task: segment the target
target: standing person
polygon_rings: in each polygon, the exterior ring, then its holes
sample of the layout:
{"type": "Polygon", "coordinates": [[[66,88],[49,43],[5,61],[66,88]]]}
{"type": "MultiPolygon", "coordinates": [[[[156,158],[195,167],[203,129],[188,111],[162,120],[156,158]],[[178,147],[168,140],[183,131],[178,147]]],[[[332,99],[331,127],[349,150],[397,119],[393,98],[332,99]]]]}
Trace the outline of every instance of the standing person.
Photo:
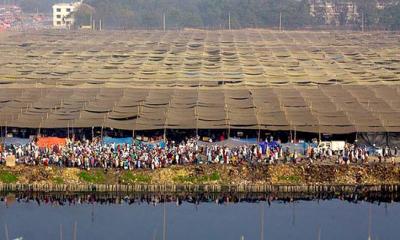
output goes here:
{"type": "Polygon", "coordinates": [[[384,154],[385,161],[386,163],[386,158],[387,160],[390,156],[391,158],[391,150],[388,145],[385,147],[385,156],[384,154]]]}
{"type": "Polygon", "coordinates": [[[345,164],[348,164],[348,151],[346,147],[345,150],[343,152],[343,160],[345,164]]]}
{"type": "Polygon", "coordinates": [[[383,150],[382,150],[378,152],[378,158],[380,164],[382,161],[383,155],[384,157],[383,150]]]}
{"type": "Polygon", "coordinates": [[[207,159],[208,163],[211,163],[212,161],[212,157],[211,148],[207,146],[206,148],[207,154],[207,159]]]}

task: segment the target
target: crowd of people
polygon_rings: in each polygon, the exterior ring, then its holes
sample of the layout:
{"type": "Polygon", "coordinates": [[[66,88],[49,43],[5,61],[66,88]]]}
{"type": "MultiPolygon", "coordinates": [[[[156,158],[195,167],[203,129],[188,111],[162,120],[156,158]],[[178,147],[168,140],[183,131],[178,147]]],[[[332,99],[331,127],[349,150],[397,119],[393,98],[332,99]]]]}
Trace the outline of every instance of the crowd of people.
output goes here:
{"type": "MultiPolygon", "coordinates": [[[[235,164],[246,163],[257,164],[261,163],[272,164],[279,162],[290,163],[298,163],[304,161],[315,162],[327,160],[334,161],[339,164],[346,164],[359,162],[363,163],[367,162],[370,154],[366,147],[359,147],[353,144],[346,144],[344,150],[337,152],[327,149],[314,147],[310,145],[302,152],[293,151],[277,142],[271,140],[271,142],[266,141],[260,144],[238,144],[231,146],[210,142],[202,142],[197,138],[188,138],[180,142],[170,141],[161,141],[154,143],[148,143],[136,140],[131,143],[118,144],[112,143],[105,144],[98,137],[91,140],[82,140],[74,141],[68,138],[65,145],[54,145],[46,147],[41,147],[34,141],[22,146],[11,145],[0,150],[0,162],[5,163],[8,156],[14,156],[17,164],[36,165],[53,165],[61,167],[75,167],[88,169],[93,168],[120,168],[125,169],[148,168],[153,169],[165,167],[172,165],[201,164],[235,164]]],[[[398,156],[398,149],[385,149],[378,156],[379,162],[398,156]]]]}
{"type": "Polygon", "coordinates": [[[230,148],[226,146],[221,146],[214,144],[208,144],[200,147],[196,138],[190,138],[185,141],[179,142],[171,141],[155,143],[146,143],[139,141],[135,141],[131,144],[103,144],[101,140],[97,138],[92,141],[87,140],[79,141],[74,141],[67,139],[65,146],[55,145],[43,148],[39,147],[34,141],[29,143],[24,146],[16,146],[12,145],[4,149],[1,154],[1,161],[5,162],[6,157],[11,155],[15,156],[17,163],[29,165],[56,165],[58,166],[87,168],[101,167],[106,169],[111,168],[122,168],[126,169],[143,168],[149,168],[153,169],[175,164],[176,165],[208,163],[238,163],[242,161],[250,161],[261,160],[262,156],[259,149],[256,145],[250,146],[244,145],[230,148]]]}
{"type": "Polygon", "coordinates": [[[399,156],[399,151],[398,147],[391,148],[387,146],[383,148],[377,148],[376,149],[374,145],[372,149],[364,145],[360,146],[356,144],[351,144],[347,143],[343,150],[334,152],[329,148],[324,148],[308,147],[306,151],[306,158],[312,162],[315,160],[335,159],[337,164],[362,163],[367,163],[370,159],[371,156],[374,156],[373,161],[376,162],[376,161],[380,163],[390,161],[394,163],[396,157],[399,156]]]}

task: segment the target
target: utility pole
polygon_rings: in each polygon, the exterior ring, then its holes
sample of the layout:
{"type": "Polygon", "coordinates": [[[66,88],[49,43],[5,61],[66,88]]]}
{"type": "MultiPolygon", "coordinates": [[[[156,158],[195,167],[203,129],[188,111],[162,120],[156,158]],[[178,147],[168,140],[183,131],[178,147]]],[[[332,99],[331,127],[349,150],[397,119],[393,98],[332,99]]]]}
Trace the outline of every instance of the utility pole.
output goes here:
{"type": "Polygon", "coordinates": [[[164,200],[163,209],[163,240],[166,240],[166,234],[167,228],[166,223],[167,225],[166,218],[166,204],[164,200]]]}
{"type": "Polygon", "coordinates": [[[364,12],[362,12],[362,24],[361,29],[362,27],[362,32],[364,32],[365,28],[364,23],[365,25],[364,20],[365,22],[364,16],[364,12]]]}
{"type": "Polygon", "coordinates": [[[282,29],[282,12],[280,12],[279,17],[279,30],[281,33],[282,29]]]}
{"type": "Polygon", "coordinates": [[[6,224],[4,225],[5,239],[8,240],[9,240],[9,238],[8,225],[6,224]]]}
{"type": "Polygon", "coordinates": [[[371,230],[372,222],[371,217],[372,219],[371,214],[372,216],[371,212],[372,211],[371,209],[371,205],[369,205],[368,224],[368,240],[371,240],[372,239],[371,234],[371,230]]]}
{"type": "Polygon", "coordinates": [[[164,12],[163,14],[163,30],[165,33],[166,29],[166,17],[164,12]]]}
{"type": "Polygon", "coordinates": [[[90,17],[90,21],[91,29],[93,30],[94,29],[93,26],[93,14],[91,14],[90,17]]]}
{"type": "Polygon", "coordinates": [[[316,239],[321,240],[321,228],[319,225],[318,230],[318,237],[317,235],[318,238],[316,239]]]}
{"type": "Polygon", "coordinates": [[[230,31],[231,29],[231,16],[229,11],[228,16],[228,27],[230,31]]]}
{"type": "Polygon", "coordinates": [[[77,240],[77,223],[75,220],[73,228],[73,240],[77,240]]]}
{"type": "Polygon", "coordinates": [[[102,29],[102,20],[100,18],[99,23],[99,31],[103,30],[102,29]]]}
{"type": "Polygon", "coordinates": [[[261,202],[261,222],[260,220],[261,224],[260,229],[261,230],[260,233],[260,240],[264,240],[264,204],[265,203],[261,202]]]}
{"type": "Polygon", "coordinates": [[[60,240],[63,240],[63,235],[62,228],[62,224],[60,224],[60,240]]]}

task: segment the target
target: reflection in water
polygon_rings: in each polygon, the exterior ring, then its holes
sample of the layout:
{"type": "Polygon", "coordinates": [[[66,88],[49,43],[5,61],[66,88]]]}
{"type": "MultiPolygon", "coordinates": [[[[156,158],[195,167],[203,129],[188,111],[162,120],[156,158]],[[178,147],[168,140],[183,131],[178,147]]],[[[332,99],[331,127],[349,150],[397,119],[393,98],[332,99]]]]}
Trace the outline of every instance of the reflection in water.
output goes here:
{"type": "MultiPolygon", "coordinates": [[[[369,192],[362,194],[343,194],[321,193],[315,194],[283,193],[271,193],[267,194],[255,193],[195,193],[179,194],[173,193],[169,194],[143,193],[131,193],[126,195],[119,193],[74,194],[64,193],[28,192],[18,192],[16,193],[6,193],[0,194],[0,201],[5,203],[8,206],[16,202],[21,203],[35,202],[39,205],[46,204],[60,206],[82,204],[91,204],[95,203],[103,205],[112,204],[141,204],[145,203],[155,205],[166,202],[174,202],[178,206],[185,202],[198,205],[203,202],[205,203],[214,202],[217,204],[224,204],[246,202],[250,203],[265,202],[269,205],[274,201],[278,201],[284,203],[292,203],[296,201],[315,201],[336,199],[353,203],[357,203],[360,201],[375,203],[379,204],[383,203],[400,202],[400,195],[397,193],[387,193],[383,194],[378,192],[369,192]]],[[[291,204],[292,208],[292,225],[295,225],[295,204],[291,204]]]]}
{"type": "Polygon", "coordinates": [[[0,240],[8,234],[10,239],[21,237],[34,240],[61,239],[172,239],[176,240],[185,239],[281,239],[324,239],[397,239],[399,224],[397,219],[400,214],[399,197],[397,193],[391,194],[368,193],[362,194],[333,194],[329,193],[312,195],[288,194],[231,194],[227,193],[211,194],[152,194],[148,193],[116,194],[111,193],[97,194],[76,194],[32,192],[0,193],[0,226],[7,226],[7,233],[4,227],[0,227],[0,240]]]}

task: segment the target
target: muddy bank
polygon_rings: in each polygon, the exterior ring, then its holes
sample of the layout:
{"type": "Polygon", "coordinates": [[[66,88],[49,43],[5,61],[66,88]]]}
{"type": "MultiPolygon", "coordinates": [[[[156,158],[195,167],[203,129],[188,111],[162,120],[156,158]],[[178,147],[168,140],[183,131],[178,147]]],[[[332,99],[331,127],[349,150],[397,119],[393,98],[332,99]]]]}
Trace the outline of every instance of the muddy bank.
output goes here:
{"type": "Polygon", "coordinates": [[[250,185],[258,186],[265,185],[327,185],[400,185],[400,165],[386,164],[374,164],[372,165],[352,165],[348,166],[328,165],[262,165],[258,166],[244,165],[237,166],[217,165],[185,166],[173,166],[168,168],[153,170],[136,170],[132,171],[122,170],[114,170],[92,169],[88,171],[74,168],[64,168],[39,166],[35,167],[21,166],[17,166],[13,168],[8,168],[4,166],[0,166],[0,183],[5,184],[65,185],[91,185],[95,184],[104,185],[221,185],[219,186],[250,185]]]}

